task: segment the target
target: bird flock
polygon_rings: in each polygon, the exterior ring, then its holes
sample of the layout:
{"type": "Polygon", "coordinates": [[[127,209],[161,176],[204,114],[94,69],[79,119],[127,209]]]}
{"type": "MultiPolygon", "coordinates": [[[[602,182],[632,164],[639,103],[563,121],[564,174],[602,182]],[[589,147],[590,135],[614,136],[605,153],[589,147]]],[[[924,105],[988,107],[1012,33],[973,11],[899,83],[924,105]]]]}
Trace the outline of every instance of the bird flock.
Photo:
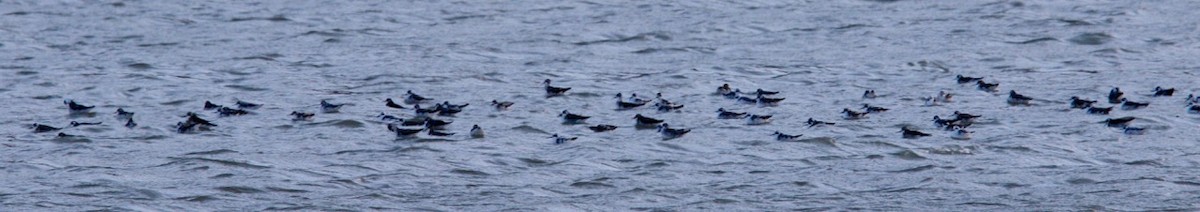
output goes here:
{"type": "MultiPolygon", "coordinates": [[[[386,125],[386,129],[401,138],[413,138],[423,134],[433,137],[445,137],[457,134],[445,130],[452,121],[437,118],[453,117],[471,104],[456,104],[445,101],[424,108],[420,105],[434,102],[433,98],[424,97],[408,90],[401,104],[388,97],[383,104],[388,108],[413,111],[413,117],[407,118],[381,113],[376,117],[386,125]]],[[[1108,115],[1117,104],[1124,110],[1135,110],[1148,107],[1150,102],[1130,101],[1120,89],[1114,87],[1107,96],[1107,103],[1114,105],[1105,108],[1097,106],[1099,101],[1072,95],[1069,99],[1069,108],[1083,110],[1089,114],[1108,115]]],[[[717,87],[715,94],[738,103],[770,107],[777,106],[786,99],[773,97],[780,92],[760,89],[750,92],[744,92],[727,84],[717,87]]],[[[976,119],[983,116],[955,111],[950,115],[945,117],[934,115],[931,124],[949,132],[952,139],[967,140],[974,131],[969,130],[976,119]]],[[[627,96],[617,92],[615,105],[617,110],[628,110],[645,107],[652,102],[655,110],[662,112],[680,111],[685,105],[664,99],[660,92],[653,99],[640,97],[635,92],[627,96]]],[[[656,129],[665,141],[687,135],[692,129],[671,127],[666,120],[651,117],[638,113],[633,116],[636,128],[656,129]]],[[[250,115],[263,104],[237,100],[230,106],[221,105],[205,100],[202,110],[214,112],[218,117],[250,115]]],[[[190,133],[210,130],[218,125],[196,113],[189,112],[174,126],[177,133],[190,133]]],[[[772,115],[753,114],[718,108],[715,119],[744,119],[747,125],[765,125],[773,122],[772,115]]],[[[888,108],[867,104],[858,109],[844,108],[841,112],[845,121],[853,121],[866,118],[872,114],[887,113],[888,108]]],[[[1146,128],[1130,126],[1136,117],[1107,118],[1099,122],[1111,127],[1122,129],[1124,133],[1134,135],[1145,134],[1146,128]]],[[[970,77],[956,75],[957,84],[974,83],[979,90],[987,92],[998,92],[1000,83],[986,83],[983,77],[970,77]]],[[[30,128],[36,133],[60,131],[65,128],[89,125],[102,125],[102,122],[83,122],[71,121],[68,126],[58,127],[34,123],[30,128]]],[[[583,115],[563,109],[558,115],[565,125],[584,125],[591,116],[583,115]]],[[[1009,90],[1006,102],[1011,106],[1031,106],[1036,98],[1021,94],[1014,90],[1009,90]]],[[[954,95],[941,90],[937,95],[922,98],[927,106],[942,105],[953,101],[954,95]]],[[[543,81],[545,96],[549,98],[565,95],[572,88],[552,86],[550,78],[543,81]]],[[[127,128],[137,128],[133,113],[119,107],[115,113],[118,120],[122,120],[127,128]]],[[[95,106],[83,105],[69,99],[63,102],[72,114],[89,113],[95,106]]],[[[341,108],[351,104],[329,102],[322,99],[319,110],[323,113],[338,113],[341,108]]],[[[1191,94],[1185,100],[1187,113],[1200,114],[1200,97],[1191,94]]],[[[912,139],[933,135],[905,126],[899,130],[901,138],[912,139]]],[[[296,122],[311,121],[317,113],[293,111],[289,114],[296,122]]],[[[615,130],[619,126],[607,124],[598,124],[585,127],[597,134],[615,130]]],[[[1154,87],[1152,97],[1173,97],[1175,88],[1154,87]]],[[[505,111],[514,106],[515,102],[493,100],[489,103],[496,111],[505,111]]],[[[802,134],[791,135],[776,131],[770,134],[780,141],[796,141],[802,138],[802,134]]],[[[808,118],[805,123],[809,128],[833,125],[837,123],[808,118]]],[[[479,125],[473,125],[469,132],[470,138],[484,138],[486,134],[479,125]]],[[[557,144],[567,143],[579,138],[554,134],[549,137],[557,144]]],[[[865,99],[882,98],[873,90],[865,90],[861,96],[865,99]]],[[[58,137],[82,137],[59,132],[58,137]]]]}

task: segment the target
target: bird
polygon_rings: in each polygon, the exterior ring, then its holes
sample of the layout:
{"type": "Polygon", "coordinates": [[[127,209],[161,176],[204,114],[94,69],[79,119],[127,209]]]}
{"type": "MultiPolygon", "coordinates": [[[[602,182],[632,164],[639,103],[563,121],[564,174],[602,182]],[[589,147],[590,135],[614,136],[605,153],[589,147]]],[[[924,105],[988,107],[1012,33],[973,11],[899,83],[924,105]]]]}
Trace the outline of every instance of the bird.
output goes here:
{"type": "Polygon", "coordinates": [[[616,103],[617,107],[621,110],[630,109],[642,106],[648,103],[644,102],[629,102],[622,100],[620,95],[617,95],[617,99],[616,103]]]}
{"type": "Polygon", "coordinates": [[[438,115],[445,116],[453,116],[453,115],[463,111],[463,108],[470,104],[458,105],[454,105],[450,104],[448,101],[444,103],[440,103],[435,105],[435,109],[438,110],[438,115]]]}
{"type": "Polygon", "coordinates": [[[562,144],[567,142],[568,141],[572,141],[578,139],[578,137],[562,137],[557,134],[553,134],[550,138],[554,138],[555,145],[556,144],[562,144]]]}
{"type": "Polygon", "coordinates": [[[252,109],[250,110],[256,109],[262,106],[262,104],[259,104],[247,102],[239,100],[238,100],[234,102],[236,103],[234,104],[238,106],[238,109],[252,109]]]}
{"type": "Polygon", "coordinates": [[[562,118],[564,123],[571,124],[575,124],[584,122],[586,119],[590,118],[590,116],[586,116],[575,114],[570,113],[566,110],[564,110],[558,115],[562,118]]]}
{"type": "Polygon", "coordinates": [[[735,88],[735,92],[746,94],[759,95],[774,95],[780,93],[777,91],[767,91],[760,88],[753,92],[748,92],[744,93],[739,90],[736,90],[735,88]]]}
{"type": "Polygon", "coordinates": [[[670,128],[668,124],[666,123],[662,123],[662,124],[658,126],[658,131],[663,135],[664,139],[668,139],[677,138],[691,131],[690,129],[674,128],[670,128]]]}
{"type": "Polygon", "coordinates": [[[1155,93],[1154,96],[1172,96],[1176,89],[1174,88],[1164,89],[1160,87],[1156,87],[1154,90],[1155,93]]]}
{"type": "Polygon", "coordinates": [[[1120,91],[1119,87],[1114,87],[1114,88],[1110,90],[1110,92],[1108,96],[1108,99],[1109,103],[1113,104],[1120,103],[1125,99],[1122,97],[1124,93],[1120,91]]]}
{"type": "Polygon", "coordinates": [[[768,124],[773,120],[769,119],[773,116],[771,115],[752,115],[754,114],[747,116],[747,125],[759,125],[768,124]]]}
{"type": "Polygon", "coordinates": [[[74,138],[83,137],[81,136],[68,134],[61,132],[55,137],[62,138],[74,138]]]}
{"type": "Polygon", "coordinates": [[[439,129],[443,128],[447,125],[451,124],[453,122],[443,120],[439,120],[427,117],[425,119],[425,127],[431,129],[439,129]]]}
{"type": "Polygon", "coordinates": [[[426,124],[426,120],[422,117],[413,117],[415,118],[405,119],[400,119],[399,121],[401,126],[423,126],[426,124]]]}
{"type": "MultiPolygon", "coordinates": [[[[724,93],[721,95],[728,99],[739,99],[739,97],[738,93],[732,91],[730,92],[724,93]]],[[[751,99],[753,98],[749,98],[747,99],[751,99]]]]}
{"type": "Polygon", "coordinates": [[[485,134],[482,128],[477,125],[473,125],[471,131],[470,129],[470,134],[472,138],[481,138],[485,137],[485,134]]]}
{"type": "Polygon", "coordinates": [[[950,126],[956,122],[960,121],[961,120],[956,118],[954,119],[944,119],[939,116],[935,115],[932,120],[933,120],[934,124],[940,127],[943,127],[950,126]]]}
{"type": "Polygon", "coordinates": [[[407,98],[406,96],[405,102],[409,104],[416,104],[423,103],[427,101],[434,100],[431,98],[427,98],[420,95],[416,94],[410,90],[407,90],[406,93],[407,98]]]}
{"type": "Polygon", "coordinates": [[[310,120],[316,115],[313,113],[307,113],[295,111],[293,111],[289,114],[293,116],[293,121],[303,121],[310,120]]]}
{"type": "Polygon", "coordinates": [[[1122,128],[1124,134],[1135,135],[1142,135],[1144,134],[1146,129],[1142,127],[1132,127],[1126,126],[1122,128]]]}
{"type": "Polygon", "coordinates": [[[684,105],[678,104],[674,104],[664,100],[661,102],[655,103],[655,105],[654,105],[659,112],[666,112],[677,111],[684,107],[684,105]]]}
{"type": "Polygon", "coordinates": [[[907,139],[911,139],[928,136],[931,136],[931,134],[926,133],[915,130],[910,129],[907,127],[902,127],[901,131],[902,133],[902,137],[907,139]]]}
{"type": "Polygon", "coordinates": [[[116,116],[119,118],[128,118],[133,116],[134,114],[134,112],[129,112],[122,109],[124,108],[118,108],[116,112],[116,116]]]}
{"type": "Polygon", "coordinates": [[[864,112],[860,112],[851,110],[847,108],[846,108],[842,111],[845,115],[845,119],[856,119],[865,118],[868,113],[864,112]]]}
{"type": "Polygon", "coordinates": [[[1098,101],[1092,100],[1082,99],[1076,96],[1073,96],[1070,98],[1071,102],[1071,108],[1076,109],[1084,109],[1088,108],[1092,106],[1092,104],[1096,103],[1098,101]]]}
{"type": "Polygon", "coordinates": [[[938,91],[940,92],[936,95],[934,100],[938,102],[940,102],[947,103],[952,101],[952,99],[953,95],[944,91],[938,91]]]}
{"type": "MultiPolygon", "coordinates": [[[[402,121],[404,119],[389,115],[382,113],[381,113],[376,117],[380,117],[382,121],[394,122],[398,121],[402,121]]],[[[423,124],[423,119],[421,123],[423,124]]]]}
{"type": "Polygon", "coordinates": [[[889,110],[888,108],[879,107],[873,106],[868,105],[870,104],[863,104],[863,109],[867,110],[866,111],[866,113],[872,113],[883,112],[889,110]]]}
{"type": "Polygon", "coordinates": [[[224,107],[225,106],[215,104],[210,101],[205,101],[205,103],[203,109],[206,110],[212,110],[224,107]]]}
{"type": "Polygon", "coordinates": [[[1137,102],[1125,100],[1123,97],[1122,109],[1125,110],[1131,110],[1138,109],[1146,107],[1151,103],[1147,102],[1137,102]]]}
{"type": "Polygon", "coordinates": [[[387,98],[385,101],[387,107],[399,109],[409,109],[407,108],[394,102],[391,98],[387,98]]]}
{"type": "Polygon", "coordinates": [[[983,79],[983,77],[965,77],[962,75],[958,75],[956,76],[958,84],[964,84],[976,81],[979,81],[983,79]]]}
{"type": "Polygon", "coordinates": [[[134,121],[132,117],[130,117],[124,125],[125,127],[129,128],[133,128],[137,126],[138,124],[135,122],[134,121]]]}
{"type": "Polygon", "coordinates": [[[426,116],[429,114],[434,114],[440,112],[439,108],[427,109],[421,108],[420,105],[414,105],[413,108],[415,115],[420,116],[426,116]]]}
{"type": "Polygon", "coordinates": [[[393,124],[387,124],[387,129],[392,132],[396,133],[397,137],[408,137],[413,136],[420,132],[424,130],[423,128],[400,128],[396,126],[393,124]]]}
{"type": "Polygon", "coordinates": [[[663,122],[663,121],[664,120],[647,117],[640,114],[636,114],[634,117],[635,121],[636,119],[636,124],[640,126],[652,126],[657,125],[663,122]]]}
{"type": "Polygon", "coordinates": [[[87,106],[79,104],[73,100],[69,100],[64,100],[64,105],[65,103],[68,107],[69,111],[73,112],[74,113],[82,112],[86,112],[96,107],[94,106],[87,106]]]}
{"type": "Polygon", "coordinates": [[[205,119],[200,118],[197,114],[189,112],[187,115],[187,120],[184,122],[193,123],[198,125],[209,126],[218,126],[205,119]]]}
{"type": "Polygon", "coordinates": [[[723,108],[719,108],[717,111],[719,120],[720,119],[739,119],[744,117],[748,114],[745,112],[736,112],[728,111],[723,108]]]}
{"type": "Polygon", "coordinates": [[[557,87],[551,86],[551,81],[550,79],[546,79],[543,83],[548,97],[551,96],[559,96],[564,94],[569,90],[572,88],[568,87],[557,87]]]}
{"type": "Polygon", "coordinates": [[[1189,109],[1189,112],[1194,113],[1200,113],[1200,105],[1190,105],[1189,109]]]}
{"type": "Polygon", "coordinates": [[[183,122],[177,122],[176,127],[176,132],[179,133],[186,133],[194,131],[199,124],[199,123],[194,122],[187,121],[183,122]]]}
{"type": "Polygon", "coordinates": [[[466,107],[470,105],[469,103],[466,103],[458,105],[451,104],[449,101],[444,101],[441,105],[448,109],[460,111],[462,110],[466,107]]]}
{"type": "Polygon", "coordinates": [[[591,126],[587,127],[594,132],[602,132],[614,130],[618,128],[617,126],[600,124],[600,125],[591,126]]]}
{"type": "Polygon", "coordinates": [[[961,128],[956,128],[950,137],[953,139],[960,140],[969,140],[971,136],[974,132],[973,131],[969,131],[965,129],[961,128]]]}
{"type": "Polygon", "coordinates": [[[777,106],[781,101],[785,99],[786,98],[770,98],[765,96],[765,94],[760,93],[758,94],[757,95],[756,102],[761,106],[777,106]]]}
{"type": "Polygon", "coordinates": [[[1110,118],[1105,120],[1099,123],[1103,123],[1110,127],[1123,127],[1128,125],[1128,123],[1136,119],[1135,117],[1123,117],[1119,118],[1115,118],[1117,119],[1110,118]]]}
{"type": "MultiPolygon", "coordinates": [[[[639,103],[648,103],[652,101],[652,100],[641,98],[635,93],[631,93],[630,97],[625,101],[639,103]]],[[[622,93],[618,93],[617,96],[618,99],[620,99],[622,95],[620,94],[622,93]]]]}
{"type": "Polygon", "coordinates": [[[495,108],[497,110],[505,110],[515,104],[514,102],[506,101],[501,102],[496,100],[492,100],[492,104],[495,108]]]}
{"type": "Polygon", "coordinates": [[[973,114],[963,113],[959,111],[954,111],[953,114],[956,118],[957,119],[970,121],[983,116],[980,115],[977,115],[973,114]]]}
{"type": "Polygon", "coordinates": [[[226,107],[222,107],[216,110],[216,112],[221,116],[235,116],[246,115],[250,112],[242,109],[237,109],[226,107]]]}
{"type": "Polygon", "coordinates": [[[450,136],[455,134],[457,133],[454,133],[439,131],[431,129],[427,131],[427,135],[441,137],[450,136]]]}
{"type": "Polygon", "coordinates": [[[806,122],[810,128],[815,126],[822,125],[835,125],[835,123],[815,120],[813,118],[809,118],[806,122]]]}
{"type": "Polygon", "coordinates": [[[878,97],[875,92],[875,90],[867,90],[863,92],[862,98],[867,99],[873,99],[878,97]]]}
{"type": "Polygon", "coordinates": [[[338,113],[341,107],[342,107],[348,104],[334,104],[330,103],[325,100],[321,100],[320,103],[321,108],[323,113],[338,113]]]}
{"type": "Polygon", "coordinates": [[[979,90],[981,90],[991,92],[996,92],[998,89],[999,83],[987,83],[981,80],[980,80],[978,81],[977,82],[977,86],[979,90]]]}
{"type": "Polygon", "coordinates": [[[733,93],[734,93],[734,91],[729,84],[723,84],[723,85],[717,88],[717,92],[715,93],[722,95],[727,95],[733,93]]]}
{"type": "Polygon", "coordinates": [[[1109,114],[1113,107],[1102,108],[1100,107],[1091,107],[1087,108],[1087,113],[1092,114],[1101,114],[1105,115],[1109,114]]]}
{"type": "Polygon", "coordinates": [[[39,133],[55,131],[61,130],[62,128],[53,127],[51,126],[34,123],[35,124],[32,124],[30,128],[32,128],[34,133],[39,133]]]}
{"type": "Polygon", "coordinates": [[[778,131],[775,131],[772,135],[776,136],[776,140],[779,141],[795,141],[802,136],[804,135],[802,134],[796,135],[792,135],[784,134],[778,131]]]}
{"type": "Polygon", "coordinates": [[[1034,98],[1023,95],[1016,93],[1015,90],[1010,90],[1009,97],[1007,101],[1010,105],[1030,105],[1030,101],[1034,98]]]}
{"type": "Polygon", "coordinates": [[[71,121],[70,124],[71,127],[76,127],[86,125],[100,125],[103,123],[101,122],[81,122],[71,121]]]}

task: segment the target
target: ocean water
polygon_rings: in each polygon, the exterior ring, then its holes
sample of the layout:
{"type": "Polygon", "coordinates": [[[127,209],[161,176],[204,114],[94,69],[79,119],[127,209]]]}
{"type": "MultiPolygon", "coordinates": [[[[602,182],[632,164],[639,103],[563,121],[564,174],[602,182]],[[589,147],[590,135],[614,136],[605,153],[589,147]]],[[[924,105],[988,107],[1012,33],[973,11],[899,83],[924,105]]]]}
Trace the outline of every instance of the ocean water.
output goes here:
{"type": "Polygon", "coordinates": [[[263,210],[540,211],[632,211],[895,210],[900,211],[1061,210],[1200,210],[1200,148],[1196,148],[1200,115],[1187,113],[1183,96],[1198,92],[1198,1],[661,1],[119,1],[1,0],[0,11],[0,115],[0,211],[259,211],[263,210]],[[402,99],[407,90],[438,100],[472,104],[451,120],[448,137],[399,138],[387,131],[380,112],[410,118],[413,112],[384,107],[384,98],[402,99]],[[1107,90],[1119,86],[1130,100],[1151,102],[1148,108],[1093,115],[1067,107],[1071,96],[1104,101],[1107,90]],[[660,113],[650,108],[615,110],[615,93],[658,94],[686,106],[680,112],[660,113]],[[725,82],[739,89],[781,90],[782,105],[770,107],[742,104],[713,94],[725,82]],[[954,110],[981,115],[970,140],[956,140],[930,122],[932,115],[949,116],[954,110]],[[657,118],[692,132],[678,139],[664,139],[653,129],[634,128],[635,113],[657,118]],[[223,117],[202,109],[205,100],[229,106],[235,99],[265,104],[250,115],[223,117]],[[613,132],[593,133],[581,125],[563,125],[557,115],[563,110],[593,116],[587,123],[621,126],[613,132]],[[750,126],[743,120],[717,120],[716,108],[776,116],[771,124],[750,126]],[[182,135],[173,129],[187,112],[196,112],[220,126],[182,135]],[[291,111],[318,112],[319,100],[351,104],[338,113],[318,113],[312,121],[291,122],[291,111]],[[1131,125],[1148,128],[1144,135],[1130,135],[1096,122],[1124,116],[1138,117],[1131,125]],[[843,120],[839,112],[844,108],[857,109],[866,103],[892,109],[861,120],[843,120]],[[958,74],[1000,83],[1000,92],[987,92],[954,82],[958,74]],[[27,127],[34,122],[62,128],[72,121],[104,123],[37,134],[27,127]],[[545,78],[572,89],[566,96],[546,98],[540,84],[545,78]],[[1032,106],[1005,105],[1009,89],[1035,98],[1032,106]],[[941,92],[953,93],[955,102],[926,107],[922,98],[941,92]],[[118,107],[134,112],[138,127],[126,129],[113,113],[118,107]],[[65,98],[98,107],[90,114],[68,114],[65,98]],[[902,139],[898,129],[907,126],[934,134],[920,139],[902,139]],[[1179,88],[1174,97],[1150,97],[1155,86],[1179,88]],[[496,111],[487,105],[492,99],[517,102],[509,111],[496,111]],[[797,142],[774,141],[774,131],[805,135],[797,142]],[[489,136],[473,140],[466,132],[477,123],[489,136]],[[555,145],[550,134],[578,136],[579,140],[555,145]],[[803,122],[811,117],[838,125],[808,128],[803,122]],[[880,98],[863,100],[860,95],[866,89],[878,90],[880,98]],[[59,132],[81,137],[58,138],[59,132]]]}

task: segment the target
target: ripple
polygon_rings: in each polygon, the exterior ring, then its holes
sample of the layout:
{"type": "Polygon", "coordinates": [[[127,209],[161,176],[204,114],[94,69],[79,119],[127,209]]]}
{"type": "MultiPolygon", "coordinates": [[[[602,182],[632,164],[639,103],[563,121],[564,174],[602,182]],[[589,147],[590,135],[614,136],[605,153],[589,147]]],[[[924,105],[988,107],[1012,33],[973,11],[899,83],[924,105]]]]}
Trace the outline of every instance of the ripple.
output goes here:
{"type": "Polygon", "coordinates": [[[1073,43],[1081,45],[1100,45],[1110,42],[1114,37],[1106,33],[1084,33],[1079,35],[1078,35],[1067,40],[1073,43]]]}

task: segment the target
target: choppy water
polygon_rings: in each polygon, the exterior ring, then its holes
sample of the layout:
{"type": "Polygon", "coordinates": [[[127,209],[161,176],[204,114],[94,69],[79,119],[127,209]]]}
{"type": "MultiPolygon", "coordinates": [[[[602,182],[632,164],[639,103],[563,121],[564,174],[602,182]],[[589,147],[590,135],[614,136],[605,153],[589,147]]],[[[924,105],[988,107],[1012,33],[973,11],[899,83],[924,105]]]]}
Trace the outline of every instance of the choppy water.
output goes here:
{"type": "Polygon", "coordinates": [[[703,1],[657,2],[585,1],[467,2],[425,1],[80,1],[0,0],[0,94],[5,100],[1,112],[0,208],[6,211],[49,210],[448,210],[912,210],[1198,210],[1200,150],[1196,148],[1200,115],[1185,113],[1183,97],[1149,98],[1153,86],[1178,87],[1182,95],[1197,92],[1198,1],[703,1]],[[400,98],[407,89],[443,101],[472,103],[449,128],[459,134],[445,139],[396,139],[374,115],[411,113],[383,107],[384,98],[400,98]],[[1066,109],[1070,95],[1101,100],[1111,87],[1120,86],[1132,100],[1152,102],[1148,108],[1100,116],[1066,109]],[[616,112],[611,95],[618,93],[663,94],[687,106],[680,113],[658,113],[649,108],[616,112]],[[781,90],[786,100],[778,107],[754,107],[711,95],[724,82],[743,89],[781,90]],[[928,120],[957,110],[983,115],[972,140],[952,140],[928,120]],[[987,93],[954,82],[954,75],[985,76],[985,80],[1039,99],[1030,107],[1007,106],[1004,93],[987,93]],[[663,141],[654,130],[634,130],[630,117],[639,112],[694,131],[682,138],[663,141]],[[252,115],[222,118],[200,108],[206,99],[227,105],[238,99],[267,104],[252,115]],[[561,125],[556,116],[563,109],[595,117],[589,123],[623,126],[612,133],[593,133],[582,127],[561,125]],[[208,132],[175,134],[173,126],[185,112],[200,112],[220,125],[208,132]],[[746,126],[743,121],[715,119],[718,107],[777,116],[769,126],[746,126]],[[336,114],[318,114],[313,122],[292,122],[287,114],[293,110],[316,111],[319,100],[356,104],[336,114]],[[26,126],[35,122],[61,127],[72,121],[103,121],[104,125],[63,129],[82,138],[55,138],[55,133],[33,133],[26,126]],[[1133,124],[1149,128],[1145,135],[1132,136],[1094,122],[1121,115],[1139,117],[1133,124]],[[859,121],[841,120],[838,111],[864,103],[893,108],[859,121]],[[548,78],[575,89],[566,97],[544,99],[539,82],[548,78]],[[939,91],[957,94],[955,103],[926,108],[920,98],[939,91]],[[98,106],[94,115],[68,115],[63,98],[98,106]],[[127,129],[111,114],[119,106],[137,113],[138,128],[127,129]],[[936,134],[922,139],[901,139],[897,130],[908,125],[936,134]],[[497,112],[486,106],[492,98],[517,102],[511,111],[497,112]],[[547,136],[553,133],[582,137],[577,141],[555,146],[547,136]],[[777,142],[769,133],[805,134],[801,142],[777,142]],[[840,123],[829,127],[805,128],[804,120],[811,117],[840,123]],[[490,133],[486,139],[469,139],[466,132],[475,123],[490,133]],[[864,89],[877,89],[882,97],[867,102],[858,97],[864,89]]]}

